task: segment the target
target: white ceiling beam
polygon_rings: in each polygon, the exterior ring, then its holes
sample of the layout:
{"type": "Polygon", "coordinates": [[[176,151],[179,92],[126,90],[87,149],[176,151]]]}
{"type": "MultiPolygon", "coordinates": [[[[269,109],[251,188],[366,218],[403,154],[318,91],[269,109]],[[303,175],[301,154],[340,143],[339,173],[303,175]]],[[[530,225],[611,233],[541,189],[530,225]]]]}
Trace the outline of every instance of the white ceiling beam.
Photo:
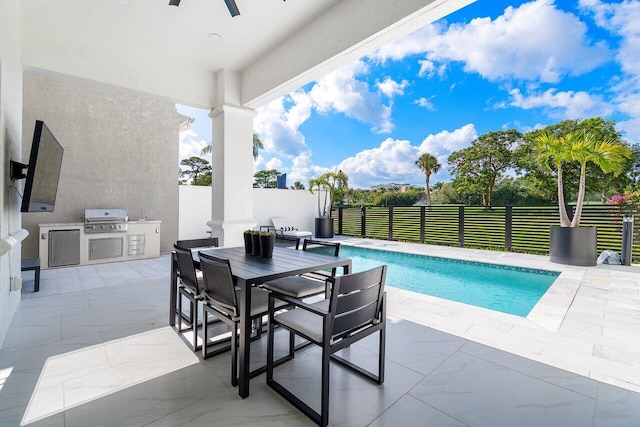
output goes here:
{"type": "Polygon", "coordinates": [[[242,98],[244,105],[251,108],[257,108],[306,84],[340,67],[371,53],[383,45],[415,31],[476,1],[474,0],[404,0],[400,1],[378,0],[344,0],[307,25],[292,37],[255,62],[244,71],[242,98]]]}

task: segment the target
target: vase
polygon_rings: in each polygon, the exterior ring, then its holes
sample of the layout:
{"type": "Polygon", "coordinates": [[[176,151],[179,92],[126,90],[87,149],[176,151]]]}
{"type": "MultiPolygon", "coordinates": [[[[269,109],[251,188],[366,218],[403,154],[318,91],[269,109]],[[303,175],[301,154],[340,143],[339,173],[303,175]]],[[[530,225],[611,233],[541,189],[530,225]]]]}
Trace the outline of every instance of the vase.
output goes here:
{"type": "Polygon", "coordinates": [[[268,235],[260,235],[261,253],[262,258],[272,258],[275,244],[275,234],[268,235]]]}
{"type": "Polygon", "coordinates": [[[568,227],[552,226],[550,232],[550,261],[556,263],[568,265],[583,266],[595,266],[597,262],[597,232],[596,227],[568,227]]]}
{"type": "Polygon", "coordinates": [[[252,254],[253,250],[252,238],[252,234],[250,233],[246,233],[246,231],[243,235],[244,239],[245,253],[248,254],[252,254]]]}
{"type": "Polygon", "coordinates": [[[260,256],[261,255],[260,236],[260,235],[256,233],[251,235],[252,239],[252,255],[260,256]]]}
{"type": "Polygon", "coordinates": [[[333,218],[328,217],[315,218],[315,237],[320,238],[334,238],[333,225],[333,218]]]}

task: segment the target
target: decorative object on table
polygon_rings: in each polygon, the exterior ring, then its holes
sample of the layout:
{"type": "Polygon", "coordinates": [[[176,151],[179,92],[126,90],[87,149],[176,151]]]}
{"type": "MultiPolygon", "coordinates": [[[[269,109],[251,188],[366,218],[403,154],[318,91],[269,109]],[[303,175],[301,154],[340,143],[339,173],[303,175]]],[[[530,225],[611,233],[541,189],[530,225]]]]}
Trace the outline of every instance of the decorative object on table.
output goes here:
{"type": "Polygon", "coordinates": [[[255,230],[245,230],[243,234],[245,250],[246,255],[247,254],[252,254],[253,252],[252,232],[255,230]]]}
{"type": "Polygon", "coordinates": [[[552,226],[550,232],[550,261],[561,264],[585,266],[591,266],[596,265],[597,255],[597,236],[596,227],[579,227],[586,188],[586,164],[592,162],[605,173],[613,173],[617,175],[623,171],[626,160],[631,157],[631,151],[627,144],[617,139],[602,139],[593,132],[587,131],[576,131],[560,135],[549,132],[542,133],[535,137],[534,155],[541,166],[550,171],[556,168],[558,198],[560,221],[560,226],[552,226]],[[573,219],[569,219],[565,203],[563,169],[565,164],[576,162],[580,165],[580,175],[578,196],[573,219]]]}
{"type": "Polygon", "coordinates": [[[259,231],[255,230],[251,230],[252,244],[252,250],[251,254],[253,255],[260,256],[261,254],[260,236],[259,231]]]}
{"type": "Polygon", "coordinates": [[[309,185],[309,191],[313,194],[318,193],[318,216],[315,220],[315,238],[333,238],[333,219],[330,215],[333,208],[336,196],[341,203],[348,188],[348,176],[342,170],[335,172],[329,172],[324,174],[317,178],[311,179],[309,185]]]}
{"type": "Polygon", "coordinates": [[[261,256],[264,258],[272,258],[273,254],[273,250],[275,245],[275,240],[276,236],[275,233],[262,231],[260,234],[261,256]]]}

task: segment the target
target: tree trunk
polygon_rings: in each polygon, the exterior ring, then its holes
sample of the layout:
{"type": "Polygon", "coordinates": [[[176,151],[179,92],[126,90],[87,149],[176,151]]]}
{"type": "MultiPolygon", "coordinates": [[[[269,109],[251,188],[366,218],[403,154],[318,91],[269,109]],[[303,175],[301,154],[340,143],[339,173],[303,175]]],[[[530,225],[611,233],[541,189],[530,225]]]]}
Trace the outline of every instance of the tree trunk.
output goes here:
{"type": "Polygon", "coordinates": [[[428,207],[431,207],[431,200],[429,184],[429,175],[426,175],[426,191],[425,189],[426,195],[426,202],[428,207]]]}
{"type": "Polygon", "coordinates": [[[558,202],[560,219],[560,223],[562,227],[567,227],[571,225],[568,216],[564,200],[563,176],[562,172],[561,167],[558,167],[558,202]]]}
{"type": "Polygon", "coordinates": [[[576,207],[571,225],[571,227],[577,227],[579,226],[581,214],[583,206],[583,202],[586,190],[586,163],[581,164],[581,172],[579,186],[579,190],[577,202],[576,207]]]}

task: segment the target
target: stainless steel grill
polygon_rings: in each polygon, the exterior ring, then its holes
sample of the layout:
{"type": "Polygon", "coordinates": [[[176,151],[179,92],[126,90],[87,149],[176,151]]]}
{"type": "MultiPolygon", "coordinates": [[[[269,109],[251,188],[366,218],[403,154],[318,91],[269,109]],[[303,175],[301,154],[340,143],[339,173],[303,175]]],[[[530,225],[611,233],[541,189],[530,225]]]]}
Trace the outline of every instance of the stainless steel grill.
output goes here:
{"type": "Polygon", "coordinates": [[[85,227],[85,233],[102,233],[127,232],[128,220],[126,209],[85,209],[84,217],[85,227]]]}

